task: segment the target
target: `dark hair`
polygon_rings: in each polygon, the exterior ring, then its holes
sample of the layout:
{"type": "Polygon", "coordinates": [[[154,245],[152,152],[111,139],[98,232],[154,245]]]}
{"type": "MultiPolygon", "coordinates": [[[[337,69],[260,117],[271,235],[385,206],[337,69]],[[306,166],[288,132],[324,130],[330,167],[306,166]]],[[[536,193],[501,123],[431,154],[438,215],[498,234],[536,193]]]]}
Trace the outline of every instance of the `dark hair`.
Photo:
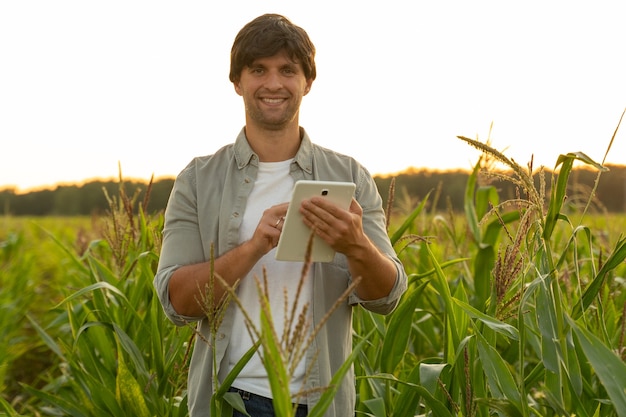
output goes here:
{"type": "Polygon", "coordinates": [[[251,65],[258,58],[270,57],[283,50],[293,59],[297,61],[302,66],[306,79],[314,80],[316,76],[315,58],[315,47],[304,30],[290,22],[286,17],[276,14],[266,14],[256,18],[244,26],[236,36],[231,50],[230,77],[231,82],[237,82],[244,68],[251,65]]]}

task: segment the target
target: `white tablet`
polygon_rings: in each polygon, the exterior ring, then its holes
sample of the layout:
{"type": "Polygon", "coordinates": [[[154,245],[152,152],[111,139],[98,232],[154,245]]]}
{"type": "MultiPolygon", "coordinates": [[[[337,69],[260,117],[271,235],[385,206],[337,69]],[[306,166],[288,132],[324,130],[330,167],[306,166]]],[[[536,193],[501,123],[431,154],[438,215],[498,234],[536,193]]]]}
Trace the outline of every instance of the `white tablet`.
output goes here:
{"type": "MultiPolygon", "coordinates": [[[[299,209],[303,200],[308,199],[316,195],[326,198],[343,209],[349,209],[356,185],[354,183],[348,182],[301,180],[296,182],[287,212],[275,256],[278,261],[304,261],[311,230],[304,224],[299,209]]],[[[313,238],[311,260],[315,262],[329,262],[333,260],[335,251],[317,235],[313,238]]]]}

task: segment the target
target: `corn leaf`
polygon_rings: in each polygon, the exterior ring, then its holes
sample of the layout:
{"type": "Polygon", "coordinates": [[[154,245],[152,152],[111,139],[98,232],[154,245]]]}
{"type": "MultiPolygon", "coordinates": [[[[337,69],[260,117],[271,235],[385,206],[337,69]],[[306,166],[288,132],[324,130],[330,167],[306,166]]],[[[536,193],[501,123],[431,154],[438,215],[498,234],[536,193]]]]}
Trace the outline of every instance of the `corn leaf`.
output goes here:
{"type": "MultiPolygon", "coordinates": [[[[393,415],[398,417],[405,416],[410,416],[414,415],[420,402],[421,396],[414,391],[410,386],[404,384],[398,388],[400,393],[395,402],[395,406],[393,410],[393,415]]],[[[421,364],[418,366],[414,366],[407,379],[407,382],[418,381],[422,373],[421,364]]],[[[421,385],[425,385],[422,382],[421,385]]]]}
{"type": "Polygon", "coordinates": [[[132,305],[129,304],[125,294],[120,290],[116,287],[107,282],[101,281],[103,282],[98,282],[83,288],[75,292],[57,304],[54,308],[58,308],[62,305],[70,302],[77,298],[99,289],[107,290],[116,295],[120,297],[118,298],[123,301],[132,309],[132,305]]]}
{"type": "MultiPolygon", "coordinates": [[[[42,227],[42,229],[65,253],[67,257],[72,263],[72,267],[77,268],[78,271],[86,272],[87,268],[85,264],[82,259],[78,256],[73,248],[67,246],[62,242],[51,232],[47,230],[42,227]]],[[[91,242],[90,247],[97,246],[102,241],[99,240],[91,242]]]]}
{"type": "Polygon", "coordinates": [[[402,224],[393,234],[390,238],[391,245],[393,245],[401,238],[404,233],[410,226],[418,215],[421,213],[424,208],[430,194],[430,191],[418,206],[412,212],[405,220],[402,224]]]}
{"type": "Polygon", "coordinates": [[[439,386],[441,381],[441,375],[445,368],[450,366],[449,364],[441,363],[426,363],[422,362],[416,367],[419,371],[419,382],[421,386],[422,386],[432,394],[434,394],[439,386]]]}
{"type": "MultiPolygon", "coordinates": [[[[447,409],[446,405],[433,396],[430,392],[423,387],[419,385],[401,380],[387,374],[382,375],[376,375],[368,377],[368,378],[384,380],[393,382],[397,384],[403,385],[409,388],[421,397],[426,406],[432,410],[432,415],[439,417],[453,417],[453,414],[447,409]]],[[[405,417],[408,415],[414,415],[414,410],[408,412],[410,414],[398,414],[394,408],[392,416],[395,417],[405,417]]]]}
{"type": "Polygon", "coordinates": [[[255,355],[261,344],[261,340],[257,340],[249,350],[242,356],[222,382],[219,387],[211,398],[211,405],[212,413],[216,414],[218,408],[224,411],[229,406],[245,414],[247,414],[245,407],[240,395],[236,393],[227,392],[241,371],[253,356],[255,355]],[[235,394],[234,396],[229,394],[235,394]]]}
{"type": "Polygon", "coordinates": [[[477,345],[480,359],[493,397],[502,400],[507,400],[514,408],[519,415],[522,415],[521,410],[523,406],[521,399],[520,393],[513,377],[506,363],[494,347],[490,345],[480,333],[476,331],[477,339],[477,345]]]}
{"type": "Polygon", "coordinates": [[[584,292],[582,297],[574,307],[572,313],[572,319],[577,320],[596,298],[605,281],[605,279],[608,273],[620,265],[626,258],[626,238],[621,238],[616,245],[614,250],[606,260],[599,271],[584,292]]]}
{"type": "MultiPolygon", "coordinates": [[[[502,413],[502,415],[509,417],[522,417],[522,415],[518,409],[510,400],[506,399],[480,398],[475,400],[479,404],[483,404],[488,405],[489,409],[498,411],[502,413]]],[[[492,414],[495,415],[495,413],[492,414]]]]}
{"type": "Polygon", "coordinates": [[[556,185],[552,189],[549,207],[546,215],[543,236],[546,241],[549,241],[560,214],[560,211],[566,195],[566,191],[569,174],[572,168],[574,159],[573,156],[567,155],[560,155],[556,163],[555,170],[559,165],[563,165],[557,175],[556,185]]]}
{"type": "Polygon", "coordinates": [[[550,203],[546,217],[546,221],[544,227],[543,237],[547,242],[551,236],[557,221],[560,217],[560,212],[564,201],[566,197],[567,185],[568,179],[573,167],[574,160],[578,160],[594,167],[601,171],[606,171],[607,169],[593,160],[585,154],[581,152],[575,152],[564,155],[560,155],[555,166],[555,169],[562,165],[558,174],[556,185],[553,188],[551,195],[550,203]]]}
{"type": "Polygon", "coordinates": [[[472,172],[467,181],[464,200],[464,209],[467,223],[475,242],[481,242],[482,240],[476,209],[474,195],[476,187],[478,172],[480,165],[480,160],[474,167],[472,172]]]}
{"type": "Polygon", "coordinates": [[[498,333],[513,340],[519,340],[519,333],[516,328],[493,317],[485,314],[476,309],[470,305],[454,297],[453,301],[467,314],[471,317],[480,321],[488,327],[498,333]]]}
{"type": "Polygon", "coordinates": [[[127,366],[124,357],[120,349],[118,347],[118,370],[116,382],[116,396],[119,402],[130,415],[138,417],[151,417],[151,414],[148,409],[141,388],[127,366]]]}
{"type": "Polygon", "coordinates": [[[0,416],[15,417],[20,417],[20,416],[8,402],[1,396],[0,397],[0,412],[0,416]]]}
{"type": "Polygon", "coordinates": [[[68,416],[77,417],[86,417],[90,415],[84,409],[84,404],[77,404],[73,401],[64,399],[26,385],[23,385],[24,389],[32,396],[40,399],[47,403],[55,406],[56,407],[68,416]]]}
{"type": "Polygon", "coordinates": [[[401,302],[390,318],[387,329],[387,333],[394,336],[384,338],[382,349],[380,354],[381,360],[381,372],[386,373],[393,373],[395,369],[406,353],[413,322],[413,313],[421,296],[423,290],[428,284],[428,280],[415,287],[410,287],[404,295],[401,302]]]}
{"type": "Polygon", "coordinates": [[[481,245],[479,248],[474,260],[474,274],[475,302],[476,306],[482,309],[491,294],[491,288],[492,272],[495,262],[495,251],[493,245],[481,245]]]}
{"type": "Polygon", "coordinates": [[[31,324],[42,339],[48,348],[53,352],[63,361],[67,361],[60,347],[46,331],[33,319],[28,315],[25,317],[27,317],[31,324]]]}
{"type": "Polygon", "coordinates": [[[556,313],[556,307],[554,304],[554,298],[550,296],[551,292],[547,277],[540,280],[537,293],[536,313],[538,326],[541,334],[542,350],[542,360],[547,370],[556,374],[560,373],[560,366],[559,341],[561,338],[558,329],[556,313]]]}
{"type": "Polygon", "coordinates": [[[261,343],[260,339],[253,344],[253,345],[239,360],[232,369],[222,382],[216,392],[217,396],[224,396],[241,371],[249,361],[256,353],[261,343]]]}
{"type": "Polygon", "coordinates": [[[457,323],[456,316],[456,310],[453,303],[450,288],[446,277],[432,250],[429,245],[425,245],[427,251],[436,273],[435,275],[436,279],[432,280],[432,285],[439,293],[445,306],[447,321],[448,319],[447,331],[449,331],[451,339],[447,346],[447,351],[444,353],[446,361],[454,356],[454,346],[457,346],[460,342],[458,331],[455,325],[457,323]]]}
{"type": "Polygon", "coordinates": [[[117,337],[120,345],[123,349],[128,355],[136,369],[143,374],[148,375],[148,371],[142,354],[136,344],[134,340],[116,324],[112,323],[112,329],[114,330],[117,337]]]}
{"type": "Polygon", "coordinates": [[[499,198],[498,193],[496,187],[489,185],[491,186],[483,186],[479,187],[476,191],[476,199],[475,197],[476,205],[476,211],[477,219],[481,219],[490,211],[491,207],[496,207],[499,203],[499,198]]]}
{"type": "Polygon", "coordinates": [[[226,392],[223,397],[224,401],[221,407],[222,415],[227,416],[232,415],[232,410],[234,409],[247,416],[251,416],[250,415],[245,408],[245,405],[241,395],[235,392],[226,392]]]}
{"type": "Polygon", "coordinates": [[[277,417],[289,417],[292,413],[292,409],[291,396],[289,384],[290,379],[287,370],[281,351],[280,342],[275,336],[269,301],[259,289],[259,297],[262,304],[261,313],[261,341],[263,348],[263,363],[266,369],[273,397],[273,404],[275,411],[277,417]]]}
{"type": "Polygon", "coordinates": [[[578,326],[574,320],[568,318],[569,323],[587,359],[592,366],[598,378],[606,390],[618,416],[621,417],[626,417],[626,364],[598,338],[586,329],[578,326]]]}
{"type": "Polygon", "coordinates": [[[383,417],[387,416],[384,399],[380,397],[374,397],[363,401],[363,404],[372,412],[371,416],[379,417],[383,417]]]}
{"type": "Polygon", "coordinates": [[[309,412],[308,417],[322,417],[332,402],[338,390],[341,381],[347,372],[352,369],[354,361],[358,358],[362,350],[369,340],[375,331],[373,328],[356,346],[354,346],[351,354],[333,376],[329,385],[322,394],[318,402],[309,412]]]}

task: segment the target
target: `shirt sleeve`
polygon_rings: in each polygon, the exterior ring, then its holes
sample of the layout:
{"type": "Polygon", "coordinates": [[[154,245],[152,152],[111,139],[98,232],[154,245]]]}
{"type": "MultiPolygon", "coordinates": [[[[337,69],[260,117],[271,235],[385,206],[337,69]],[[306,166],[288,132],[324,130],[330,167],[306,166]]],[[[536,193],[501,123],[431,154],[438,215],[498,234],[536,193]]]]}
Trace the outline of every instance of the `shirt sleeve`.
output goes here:
{"type": "Polygon", "coordinates": [[[394,310],[407,287],[408,278],[403,266],[391,244],[386,227],[386,219],[382,203],[382,199],[378,191],[375,181],[364,168],[359,176],[359,180],[357,184],[357,192],[356,197],[363,210],[363,227],[366,234],[372,241],[377,248],[394,262],[397,271],[395,284],[389,294],[385,297],[373,300],[362,300],[354,292],[350,298],[350,304],[359,304],[370,311],[381,314],[388,314],[394,310]]]}
{"type": "Polygon", "coordinates": [[[183,325],[191,321],[196,321],[202,318],[182,316],[176,312],[170,301],[169,292],[169,282],[173,273],[183,265],[198,263],[205,260],[198,219],[197,202],[192,168],[188,166],[177,178],[171,193],[166,210],[162,246],[157,271],[153,283],[166,316],[177,325],[183,325]]]}

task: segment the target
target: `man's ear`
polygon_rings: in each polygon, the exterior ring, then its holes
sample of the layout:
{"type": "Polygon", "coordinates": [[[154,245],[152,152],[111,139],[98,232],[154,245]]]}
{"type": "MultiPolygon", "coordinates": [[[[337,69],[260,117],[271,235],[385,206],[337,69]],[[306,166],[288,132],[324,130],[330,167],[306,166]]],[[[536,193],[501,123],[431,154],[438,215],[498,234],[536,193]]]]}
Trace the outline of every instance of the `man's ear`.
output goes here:
{"type": "Polygon", "coordinates": [[[237,80],[233,82],[233,85],[235,90],[238,95],[242,96],[242,93],[239,80],[237,80]]]}
{"type": "Polygon", "coordinates": [[[311,79],[307,80],[306,85],[304,91],[304,95],[306,95],[310,92],[312,85],[313,81],[314,80],[311,79]]]}

